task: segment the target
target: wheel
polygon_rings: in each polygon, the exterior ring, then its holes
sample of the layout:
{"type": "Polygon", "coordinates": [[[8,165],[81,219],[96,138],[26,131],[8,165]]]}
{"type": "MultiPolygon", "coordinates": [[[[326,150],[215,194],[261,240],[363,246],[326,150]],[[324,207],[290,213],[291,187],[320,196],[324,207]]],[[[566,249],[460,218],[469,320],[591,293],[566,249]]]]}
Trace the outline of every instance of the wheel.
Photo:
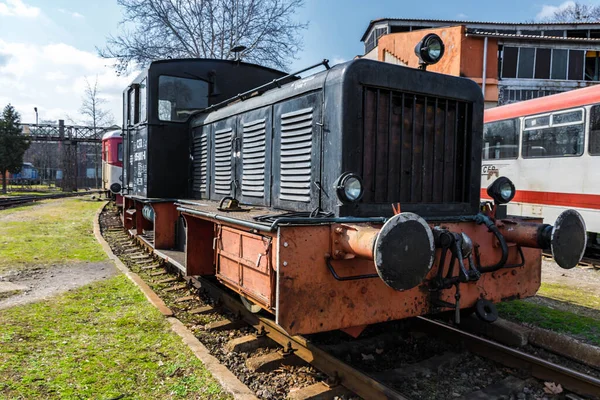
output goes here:
{"type": "Polygon", "coordinates": [[[475,308],[475,313],[482,321],[489,322],[493,322],[497,320],[498,316],[498,312],[496,307],[491,301],[483,299],[479,299],[476,303],[475,308]]]}
{"type": "Polygon", "coordinates": [[[248,311],[255,314],[261,311],[262,308],[259,305],[255,304],[249,299],[242,295],[240,295],[240,298],[243,304],[248,311]]]}

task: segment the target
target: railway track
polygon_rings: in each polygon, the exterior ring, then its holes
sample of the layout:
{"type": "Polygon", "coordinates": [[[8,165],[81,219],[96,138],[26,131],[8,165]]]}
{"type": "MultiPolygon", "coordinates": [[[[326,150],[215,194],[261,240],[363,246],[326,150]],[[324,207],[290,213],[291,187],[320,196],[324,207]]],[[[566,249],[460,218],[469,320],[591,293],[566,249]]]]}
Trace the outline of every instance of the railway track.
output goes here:
{"type": "Polygon", "coordinates": [[[69,193],[62,193],[45,195],[33,196],[18,196],[7,198],[0,198],[0,209],[21,205],[37,201],[45,200],[50,199],[55,199],[68,197],[81,196],[99,193],[102,192],[98,190],[96,191],[92,191],[69,193]]]}
{"type": "MultiPolygon", "coordinates": [[[[436,371],[448,376],[464,359],[464,355],[447,351],[442,354],[427,354],[421,359],[398,365],[379,366],[368,361],[366,366],[351,360],[350,353],[357,349],[363,359],[371,360],[372,354],[362,354],[360,349],[375,348],[374,354],[379,354],[399,346],[399,340],[406,340],[402,333],[397,335],[393,325],[382,328],[371,337],[350,342],[345,335],[341,343],[323,333],[309,337],[287,335],[273,320],[263,315],[251,313],[237,298],[211,279],[185,277],[180,270],[154,257],[144,241],[133,239],[116,225],[104,227],[103,233],[122,260],[142,276],[182,321],[200,336],[218,342],[213,348],[226,365],[241,353],[245,353],[241,375],[248,381],[255,379],[265,382],[273,377],[273,371],[295,371],[298,366],[310,364],[316,371],[307,370],[310,377],[298,391],[285,395],[297,399],[308,398],[316,392],[331,393],[331,397],[377,399],[408,399],[407,382],[418,385],[436,371]]],[[[502,368],[485,366],[481,369],[498,379],[494,384],[498,390],[512,391],[524,383],[523,375],[560,384],[566,390],[591,398],[600,394],[600,378],[571,369],[477,336],[430,318],[420,317],[411,322],[411,331],[424,336],[426,342],[435,342],[434,335],[446,344],[444,349],[462,348],[467,352],[501,364],[502,368]],[[503,374],[509,367],[511,372],[503,374]]],[[[477,391],[486,394],[487,387],[477,387],[482,380],[474,375],[466,381],[472,381],[472,393],[448,392],[435,394],[432,398],[452,397],[469,399],[478,397],[477,391]]],[[[281,398],[268,396],[261,392],[263,398],[281,398]]]]}

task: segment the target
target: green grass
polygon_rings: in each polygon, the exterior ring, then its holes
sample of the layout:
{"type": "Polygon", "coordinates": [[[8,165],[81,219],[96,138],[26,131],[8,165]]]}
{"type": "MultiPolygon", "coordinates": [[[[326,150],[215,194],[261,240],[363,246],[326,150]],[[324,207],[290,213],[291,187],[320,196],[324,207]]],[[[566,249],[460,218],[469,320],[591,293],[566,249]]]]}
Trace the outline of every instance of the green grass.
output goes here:
{"type": "Polygon", "coordinates": [[[498,311],[500,317],[518,322],[530,324],[546,329],[580,338],[585,340],[592,344],[600,346],[600,320],[568,312],[555,309],[525,301],[516,300],[514,301],[497,304],[498,311]]]}
{"type": "Polygon", "coordinates": [[[570,303],[600,311],[600,296],[595,295],[593,292],[584,290],[580,288],[554,283],[542,283],[538,293],[538,295],[556,300],[570,303]]]}
{"type": "Polygon", "coordinates": [[[187,398],[218,399],[229,398],[199,361],[170,329],[167,321],[147,301],[141,292],[122,275],[108,280],[87,286],[48,301],[13,308],[0,312],[0,398],[15,399],[53,398],[70,399],[92,398],[97,399],[121,398],[126,399],[158,399],[187,398]]]}
{"type": "Polygon", "coordinates": [[[101,247],[94,237],[92,221],[101,204],[88,198],[70,198],[66,199],[44,201],[33,205],[23,206],[0,211],[0,273],[9,268],[22,268],[34,265],[44,265],[74,261],[85,261],[94,262],[101,261],[107,258],[101,247]]]}

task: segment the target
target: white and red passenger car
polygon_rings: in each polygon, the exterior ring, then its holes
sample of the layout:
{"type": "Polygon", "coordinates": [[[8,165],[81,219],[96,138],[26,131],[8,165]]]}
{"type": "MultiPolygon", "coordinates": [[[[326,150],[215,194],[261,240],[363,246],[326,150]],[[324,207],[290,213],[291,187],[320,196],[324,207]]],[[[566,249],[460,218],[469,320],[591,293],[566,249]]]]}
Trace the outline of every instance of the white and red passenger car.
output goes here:
{"type": "Polygon", "coordinates": [[[600,85],[485,110],[484,117],[482,180],[481,196],[487,199],[486,187],[499,176],[505,176],[511,179],[517,189],[515,197],[508,205],[508,214],[526,216],[543,217],[545,223],[553,224],[560,213],[569,208],[577,210],[584,217],[588,233],[588,245],[597,246],[600,229],[600,85]]]}

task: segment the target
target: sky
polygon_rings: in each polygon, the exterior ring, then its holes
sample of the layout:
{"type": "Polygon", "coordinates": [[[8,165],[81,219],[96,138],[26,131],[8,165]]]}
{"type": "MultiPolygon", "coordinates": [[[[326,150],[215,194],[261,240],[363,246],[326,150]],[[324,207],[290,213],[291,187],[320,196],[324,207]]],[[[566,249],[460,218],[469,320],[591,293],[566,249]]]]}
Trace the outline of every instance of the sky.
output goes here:
{"type": "MultiPolygon", "coordinates": [[[[37,107],[40,121],[64,119],[68,123],[82,123],[86,120],[79,112],[87,80],[93,84],[97,78],[100,95],[106,102],[104,107],[112,112],[115,123],[121,124],[121,93],[137,73],[133,72],[127,76],[117,76],[110,60],[99,57],[96,48],[105,46],[106,36],[118,34],[122,11],[116,0],[0,0],[0,109],[10,102],[21,115],[22,122],[35,123],[34,107],[37,107]]],[[[289,67],[292,72],[326,58],[335,64],[363,54],[363,45],[360,40],[370,21],[379,18],[455,19],[477,21],[523,22],[542,19],[571,2],[562,0],[506,0],[500,1],[434,0],[424,1],[388,0],[305,0],[305,6],[297,12],[297,20],[310,23],[303,35],[303,49],[289,67]]]]}

